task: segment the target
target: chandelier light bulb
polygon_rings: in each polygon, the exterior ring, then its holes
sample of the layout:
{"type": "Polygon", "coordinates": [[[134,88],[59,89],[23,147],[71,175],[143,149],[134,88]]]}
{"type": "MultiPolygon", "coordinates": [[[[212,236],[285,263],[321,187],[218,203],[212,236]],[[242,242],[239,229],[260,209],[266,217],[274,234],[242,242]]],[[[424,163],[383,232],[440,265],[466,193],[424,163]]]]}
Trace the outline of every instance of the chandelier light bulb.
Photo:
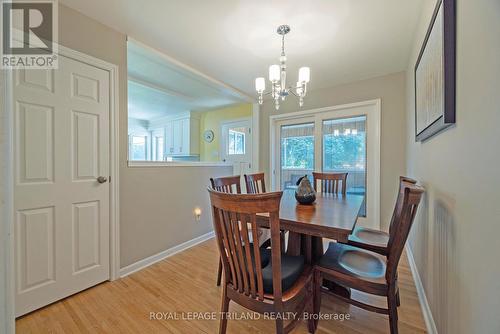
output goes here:
{"type": "Polygon", "coordinates": [[[260,94],[264,92],[265,88],[265,78],[261,77],[259,77],[255,79],[255,85],[256,91],[260,94]]]}
{"type": "Polygon", "coordinates": [[[280,66],[275,64],[276,65],[271,65],[269,68],[269,80],[274,83],[279,81],[280,79],[280,66]]]}
{"type": "Polygon", "coordinates": [[[299,70],[299,82],[301,82],[308,83],[310,80],[310,68],[308,67],[301,67],[299,70]]]}

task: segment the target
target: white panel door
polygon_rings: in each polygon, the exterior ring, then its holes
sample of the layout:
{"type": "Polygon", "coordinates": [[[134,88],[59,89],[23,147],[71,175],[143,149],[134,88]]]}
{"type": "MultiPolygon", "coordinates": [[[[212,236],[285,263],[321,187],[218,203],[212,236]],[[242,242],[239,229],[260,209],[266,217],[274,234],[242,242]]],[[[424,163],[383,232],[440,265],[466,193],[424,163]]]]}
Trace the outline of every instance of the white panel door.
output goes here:
{"type": "Polygon", "coordinates": [[[229,162],[233,164],[233,175],[241,175],[242,189],[246,189],[244,182],[243,175],[251,173],[252,169],[251,163],[252,159],[251,119],[246,119],[244,120],[222,123],[221,152],[221,157],[223,162],[229,162]]]}
{"type": "Polygon", "coordinates": [[[59,55],[59,70],[19,70],[14,73],[15,143],[15,255],[16,277],[16,315],[19,316],[109,279],[109,182],[97,181],[100,176],[109,178],[109,72],[75,60],[59,55]]]}

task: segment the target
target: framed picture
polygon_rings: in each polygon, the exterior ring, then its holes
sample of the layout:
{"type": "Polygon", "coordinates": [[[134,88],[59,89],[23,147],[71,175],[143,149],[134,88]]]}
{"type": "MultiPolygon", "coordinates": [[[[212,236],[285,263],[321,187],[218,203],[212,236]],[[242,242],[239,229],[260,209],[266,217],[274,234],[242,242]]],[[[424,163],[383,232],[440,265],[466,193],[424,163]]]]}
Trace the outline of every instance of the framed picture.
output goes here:
{"type": "Polygon", "coordinates": [[[439,0],[434,11],[430,25],[416,63],[414,76],[415,82],[415,131],[416,141],[423,141],[455,123],[455,76],[456,38],[456,0],[439,0]]]}

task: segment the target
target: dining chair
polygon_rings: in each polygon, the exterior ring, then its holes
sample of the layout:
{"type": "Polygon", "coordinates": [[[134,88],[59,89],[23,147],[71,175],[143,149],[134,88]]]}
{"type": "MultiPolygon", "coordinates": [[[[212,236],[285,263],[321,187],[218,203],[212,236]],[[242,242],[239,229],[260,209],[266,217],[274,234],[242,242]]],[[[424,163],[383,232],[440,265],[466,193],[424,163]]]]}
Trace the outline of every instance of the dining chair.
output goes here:
{"type": "Polygon", "coordinates": [[[321,193],[330,193],[339,194],[339,187],[341,187],[341,191],[342,195],[346,195],[347,183],[347,179],[348,173],[325,173],[313,172],[313,185],[315,190],[318,191],[318,182],[321,186],[321,193]]]}
{"type": "MultiPolygon", "coordinates": [[[[266,174],[262,173],[249,174],[251,175],[244,174],[245,183],[246,187],[247,194],[253,194],[264,193],[266,192],[265,181],[265,175],[266,174]]],[[[286,231],[281,231],[281,243],[282,251],[285,252],[285,235],[286,231]]],[[[260,246],[264,248],[270,247],[270,238],[266,239],[260,246]]],[[[263,230],[262,233],[266,233],[263,230]]]]}
{"type": "Polygon", "coordinates": [[[321,304],[321,294],[325,293],[350,304],[374,312],[389,315],[390,333],[398,334],[398,316],[397,307],[399,303],[398,292],[397,270],[400,258],[421,199],[425,189],[417,185],[405,182],[403,193],[396,206],[401,205],[400,213],[392,216],[393,227],[390,232],[387,257],[376,253],[346,244],[331,242],[326,252],[319,260],[315,266],[315,300],[314,304],[315,312],[319,312],[319,308],[321,304]],[[373,306],[351,298],[338,295],[322,287],[324,277],[345,287],[371,294],[386,297],[387,301],[387,308],[373,306]]]}
{"type": "Polygon", "coordinates": [[[251,175],[244,174],[244,176],[246,188],[247,193],[250,194],[265,193],[266,192],[265,181],[265,174],[263,173],[256,173],[254,174],[249,174],[251,175]]]}
{"type": "MultiPolygon", "coordinates": [[[[210,178],[211,185],[213,189],[220,192],[241,194],[240,175],[231,176],[216,178],[210,178]]],[[[217,277],[217,281],[216,283],[219,287],[221,283],[222,271],[222,262],[220,258],[219,260],[217,277]]],[[[270,247],[270,239],[267,239],[259,246],[264,249],[270,247]]],[[[259,231],[258,236],[259,236],[263,233],[259,231]]]]}
{"type": "Polygon", "coordinates": [[[210,178],[210,180],[212,188],[218,191],[228,193],[234,193],[241,194],[240,175],[234,175],[236,176],[231,176],[215,178],[210,178]]]}
{"type": "Polygon", "coordinates": [[[387,232],[368,228],[360,226],[356,226],[348,238],[348,244],[357,247],[372,251],[384,255],[388,255],[388,244],[390,232],[393,227],[392,222],[396,221],[394,216],[400,214],[402,202],[401,199],[404,195],[405,184],[416,184],[417,181],[408,177],[400,176],[399,188],[396,203],[400,205],[395,206],[393,213],[393,218],[391,220],[391,224],[389,227],[389,233],[387,232]]]}
{"type": "MultiPolygon", "coordinates": [[[[220,192],[241,194],[240,175],[232,176],[214,178],[210,178],[211,185],[213,189],[220,192]]],[[[216,286],[220,286],[221,282],[222,272],[222,261],[220,258],[219,260],[217,278],[216,286]]]]}
{"type": "MultiPolygon", "coordinates": [[[[306,264],[303,256],[290,256],[282,254],[281,250],[279,210],[282,192],[276,192],[260,194],[228,194],[209,189],[210,198],[213,216],[213,221],[217,244],[223,264],[224,276],[221,311],[221,316],[228,312],[230,300],[254,312],[275,315],[276,327],[276,333],[288,333],[299,324],[305,311],[312,315],[313,307],[313,271],[311,266],[306,264]],[[256,213],[264,213],[269,214],[269,222],[271,233],[271,249],[262,249],[255,243],[251,243],[250,239],[256,240],[258,231],[256,220],[256,213]],[[286,315],[293,314],[287,312],[295,312],[296,316],[285,326],[286,315]]],[[[219,334],[226,333],[228,317],[222,316],[220,320],[219,329],[219,334]]],[[[314,321],[308,319],[308,328],[310,333],[314,333],[314,321]]]]}

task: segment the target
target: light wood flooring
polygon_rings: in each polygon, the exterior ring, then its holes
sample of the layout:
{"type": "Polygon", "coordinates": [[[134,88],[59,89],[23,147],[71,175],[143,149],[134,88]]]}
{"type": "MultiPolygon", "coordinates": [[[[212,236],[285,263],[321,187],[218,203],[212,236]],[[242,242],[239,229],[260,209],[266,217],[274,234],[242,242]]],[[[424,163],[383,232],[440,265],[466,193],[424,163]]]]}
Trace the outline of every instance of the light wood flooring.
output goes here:
{"type": "MultiPolygon", "coordinates": [[[[182,320],[196,316],[212,317],[210,312],[219,312],[221,289],[215,285],[218,259],[215,241],[212,239],[133,274],[113,282],[106,282],[43,308],[20,318],[16,322],[16,333],[208,333],[218,333],[218,320],[182,320]],[[150,312],[174,312],[180,320],[150,320],[150,312]]],[[[328,314],[350,314],[350,319],[342,321],[334,320],[320,321],[317,333],[389,333],[388,316],[372,313],[340,302],[329,296],[323,295],[321,312],[328,314]]],[[[405,255],[403,255],[399,268],[401,303],[399,310],[399,333],[425,333],[425,326],[410,269],[405,255]]],[[[228,333],[274,333],[274,321],[262,319],[254,320],[228,320],[228,333]]],[[[231,302],[230,311],[240,318],[249,314],[247,310],[231,302]]],[[[358,294],[354,295],[372,303],[384,304],[385,300],[358,294]]],[[[306,323],[304,322],[292,333],[307,333],[306,323]]]]}

